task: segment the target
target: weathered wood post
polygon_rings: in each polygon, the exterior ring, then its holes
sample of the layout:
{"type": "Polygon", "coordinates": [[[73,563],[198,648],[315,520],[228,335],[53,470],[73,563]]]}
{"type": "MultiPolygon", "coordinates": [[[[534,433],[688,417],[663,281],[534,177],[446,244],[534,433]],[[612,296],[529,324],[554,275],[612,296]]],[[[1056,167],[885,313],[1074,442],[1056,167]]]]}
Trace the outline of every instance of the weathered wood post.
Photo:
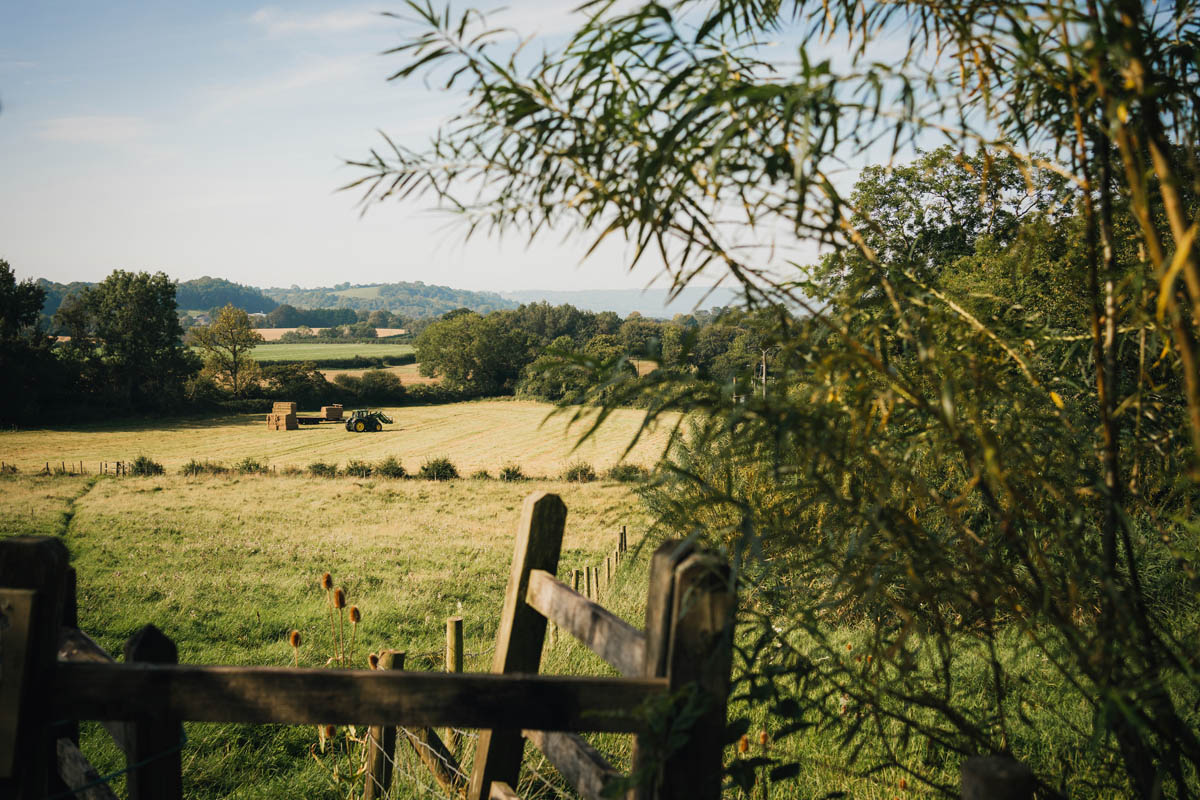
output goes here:
{"type": "Polygon", "coordinates": [[[584,568],[585,578],[585,596],[590,599],[594,599],[592,584],[592,568],[589,566],[584,568]]]}
{"type": "MultiPolygon", "coordinates": [[[[364,800],[378,800],[389,796],[392,784],[397,735],[396,726],[370,726],[368,730],[368,739],[369,743],[364,800]]],[[[405,651],[385,650],[380,654],[377,669],[382,670],[403,670],[406,655],[405,651]]]]}
{"type": "Polygon", "coordinates": [[[688,733],[687,743],[670,754],[663,764],[662,779],[657,796],[661,800],[720,800],[728,697],[732,660],[733,621],[736,601],[727,564],[712,554],[697,553],[690,556],[676,567],[667,675],[670,691],[677,692],[689,686],[695,687],[687,702],[698,713],[688,733]]]}
{"type": "Polygon", "coordinates": [[[582,577],[582,571],[576,568],[573,572],[573,582],[572,587],[574,591],[578,593],[580,592],[582,577]]]}
{"type": "Polygon", "coordinates": [[[69,556],[61,540],[48,537],[12,537],[0,541],[0,645],[4,659],[0,679],[0,797],[22,800],[47,797],[51,775],[57,772],[57,751],[50,713],[50,687],[55,667],[59,624],[62,618],[62,596],[69,556]]]}
{"type": "Polygon", "coordinates": [[[961,769],[961,800],[1032,800],[1035,783],[1032,771],[1028,766],[1007,755],[973,756],[964,762],[961,769]]]}
{"type": "MultiPolygon", "coordinates": [[[[446,643],[445,672],[461,673],[463,669],[463,620],[461,616],[447,618],[446,631],[446,643]]],[[[459,736],[456,730],[451,727],[445,730],[445,744],[450,751],[457,754],[459,749],[459,736]]]]}
{"type": "MultiPolygon", "coordinates": [[[[557,495],[538,492],[526,497],[516,537],[513,559],[498,631],[492,669],[493,673],[538,673],[548,621],[542,615],[527,605],[525,601],[531,570],[542,569],[553,575],[557,572],[567,508],[557,495]]],[[[495,729],[479,731],[473,769],[466,800],[488,800],[492,782],[504,782],[511,786],[518,784],[524,741],[520,729],[495,729]]]]}
{"type": "MultiPolygon", "coordinates": [[[[128,728],[126,757],[129,768],[128,787],[130,800],[179,800],[182,796],[182,729],[180,720],[164,712],[148,718],[129,723],[128,728]]],[[[153,625],[146,625],[131,636],[124,646],[125,661],[129,663],[178,664],[178,653],[174,642],[153,625]]]]}
{"type": "MultiPolygon", "coordinates": [[[[662,543],[651,556],[645,622],[646,647],[644,656],[643,677],[666,677],[674,594],[675,567],[694,551],[690,543],[675,540],[662,543]]],[[[647,774],[657,757],[655,742],[645,736],[639,735],[634,738],[631,760],[634,774],[643,778],[637,787],[629,793],[630,800],[648,800],[653,797],[658,778],[656,774],[647,774]]]]}

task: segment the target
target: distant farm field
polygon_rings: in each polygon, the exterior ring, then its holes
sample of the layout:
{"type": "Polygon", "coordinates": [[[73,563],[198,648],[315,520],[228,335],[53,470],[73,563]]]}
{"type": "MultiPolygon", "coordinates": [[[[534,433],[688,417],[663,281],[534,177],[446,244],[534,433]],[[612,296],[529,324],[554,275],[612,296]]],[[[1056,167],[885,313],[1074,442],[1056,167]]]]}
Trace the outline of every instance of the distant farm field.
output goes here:
{"type": "MultiPolygon", "coordinates": [[[[293,327],[284,327],[282,328],[259,328],[255,331],[260,334],[266,342],[274,342],[279,340],[286,334],[300,329],[293,327]]],[[[408,330],[401,328],[376,328],[377,336],[384,337],[405,334],[408,330]]],[[[313,333],[319,333],[326,329],[320,328],[312,328],[313,333]]]]}
{"type": "Polygon", "coordinates": [[[408,355],[414,352],[412,344],[374,343],[367,343],[324,344],[318,343],[284,343],[260,345],[252,350],[253,357],[259,361],[308,361],[319,362],[323,360],[347,359],[359,356],[375,358],[408,355]]]}
{"type": "MultiPolygon", "coordinates": [[[[351,434],[341,424],[306,425],[295,431],[267,431],[263,415],[235,415],[217,418],[114,422],[33,430],[0,430],[0,461],[16,465],[23,473],[39,469],[47,462],[82,462],[91,471],[102,461],[130,460],[143,453],[173,471],[192,459],[230,464],[249,456],[275,466],[306,466],[316,460],[344,464],[350,459],[377,460],[393,455],[412,471],[428,458],[448,456],[465,475],[482,468],[494,473],[506,463],[517,463],[527,475],[558,476],[569,463],[582,458],[601,471],[617,462],[641,423],[643,412],[631,409],[615,411],[593,439],[571,452],[583,427],[567,428],[566,417],[546,418],[553,406],[537,402],[496,400],[386,409],[395,422],[378,433],[351,434]]],[[[661,428],[646,435],[625,461],[650,465],[660,456],[669,431],[661,428]]]]}

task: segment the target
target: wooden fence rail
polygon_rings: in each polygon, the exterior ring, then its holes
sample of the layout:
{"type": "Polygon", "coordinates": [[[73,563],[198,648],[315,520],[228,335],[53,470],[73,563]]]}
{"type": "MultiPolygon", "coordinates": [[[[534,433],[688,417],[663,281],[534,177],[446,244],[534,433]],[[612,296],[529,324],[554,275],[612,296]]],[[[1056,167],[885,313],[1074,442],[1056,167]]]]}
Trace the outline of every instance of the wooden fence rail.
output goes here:
{"type": "MultiPolygon", "coordinates": [[[[696,676],[698,690],[709,693],[712,731],[696,731],[682,756],[649,778],[641,797],[718,798],[732,623],[732,597],[720,563],[710,558],[702,564],[718,581],[695,581],[689,561],[670,565],[681,572],[652,576],[650,606],[660,616],[664,601],[672,606],[663,619],[649,616],[647,632],[639,631],[556,578],[566,514],[566,506],[556,495],[537,493],[523,507],[490,673],[462,673],[462,620],[447,625],[446,672],[405,672],[403,652],[386,651],[377,670],[179,665],[175,644],[152,625],[141,629],[125,644],[125,662],[118,663],[76,626],[74,576],[61,541],[38,536],[0,539],[0,719],[0,797],[29,800],[55,794],[107,798],[113,795],[78,750],[77,720],[99,720],[126,756],[130,798],[181,798],[182,721],[303,724],[354,724],[370,726],[366,798],[383,798],[389,793],[398,734],[414,748],[444,789],[472,800],[516,796],[524,740],[534,743],[583,797],[598,798],[618,773],[578,732],[646,733],[642,711],[649,702],[696,676]],[[549,619],[617,668],[622,678],[538,675],[549,619]],[[435,727],[478,728],[473,771],[468,782],[455,761],[458,743],[448,734],[449,747],[433,732],[435,727]],[[671,669],[669,652],[710,665],[671,669]],[[695,758],[708,765],[697,771],[695,758]]],[[[610,582],[626,551],[624,529],[615,552],[600,566],[585,567],[593,595],[610,582]]]]}

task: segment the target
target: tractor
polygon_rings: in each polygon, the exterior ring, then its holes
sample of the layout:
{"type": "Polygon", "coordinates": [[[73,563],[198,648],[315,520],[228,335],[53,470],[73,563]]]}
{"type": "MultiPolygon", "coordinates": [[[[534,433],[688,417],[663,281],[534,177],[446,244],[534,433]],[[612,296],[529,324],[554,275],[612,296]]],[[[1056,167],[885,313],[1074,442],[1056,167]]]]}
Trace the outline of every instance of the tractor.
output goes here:
{"type": "Polygon", "coordinates": [[[393,420],[381,412],[364,409],[357,409],[351,413],[345,424],[346,430],[354,432],[376,432],[382,430],[383,423],[392,424],[393,420]]]}

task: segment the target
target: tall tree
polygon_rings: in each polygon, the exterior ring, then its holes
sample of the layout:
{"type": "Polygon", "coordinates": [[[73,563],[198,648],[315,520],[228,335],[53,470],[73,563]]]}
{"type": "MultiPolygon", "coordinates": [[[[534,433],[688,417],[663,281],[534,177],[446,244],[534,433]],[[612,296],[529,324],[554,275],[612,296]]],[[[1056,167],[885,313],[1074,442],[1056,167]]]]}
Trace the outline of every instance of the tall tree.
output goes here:
{"type": "Polygon", "coordinates": [[[220,310],[210,325],[192,329],[189,333],[189,339],[205,353],[205,371],[211,375],[217,383],[225,388],[235,397],[241,397],[248,387],[255,385],[262,375],[258,362],[252,357],[252,349],[264,341],[263,336],[253,329],[246,311],[229,304],[220,310]]]}
{"type": "Polygon", "coordinates": [[[200,361],[182,342],[183,332],[176,312],[175,285],[164,273],[135,273],[117,270],[103,281],[65,301],[54,318],[71,332],[69,355],[80,364],[92,393],[99,398],[137,408],[163,408],[182,398],[185,381],[199,370],[200,361]]]}
{"type": "Polygon", "coordinates": [[[15,421],[36,411],[40,400],[45,397],[55,379],[58,365],[50,346],[50,338],[39,328],[39,319],[45,296],[44,290],[32,280],[17,282],[13,271],[7,261],[0,259],[0,374],[4,375],[6,388],[0,395],[0,420],[15,421]]]}

